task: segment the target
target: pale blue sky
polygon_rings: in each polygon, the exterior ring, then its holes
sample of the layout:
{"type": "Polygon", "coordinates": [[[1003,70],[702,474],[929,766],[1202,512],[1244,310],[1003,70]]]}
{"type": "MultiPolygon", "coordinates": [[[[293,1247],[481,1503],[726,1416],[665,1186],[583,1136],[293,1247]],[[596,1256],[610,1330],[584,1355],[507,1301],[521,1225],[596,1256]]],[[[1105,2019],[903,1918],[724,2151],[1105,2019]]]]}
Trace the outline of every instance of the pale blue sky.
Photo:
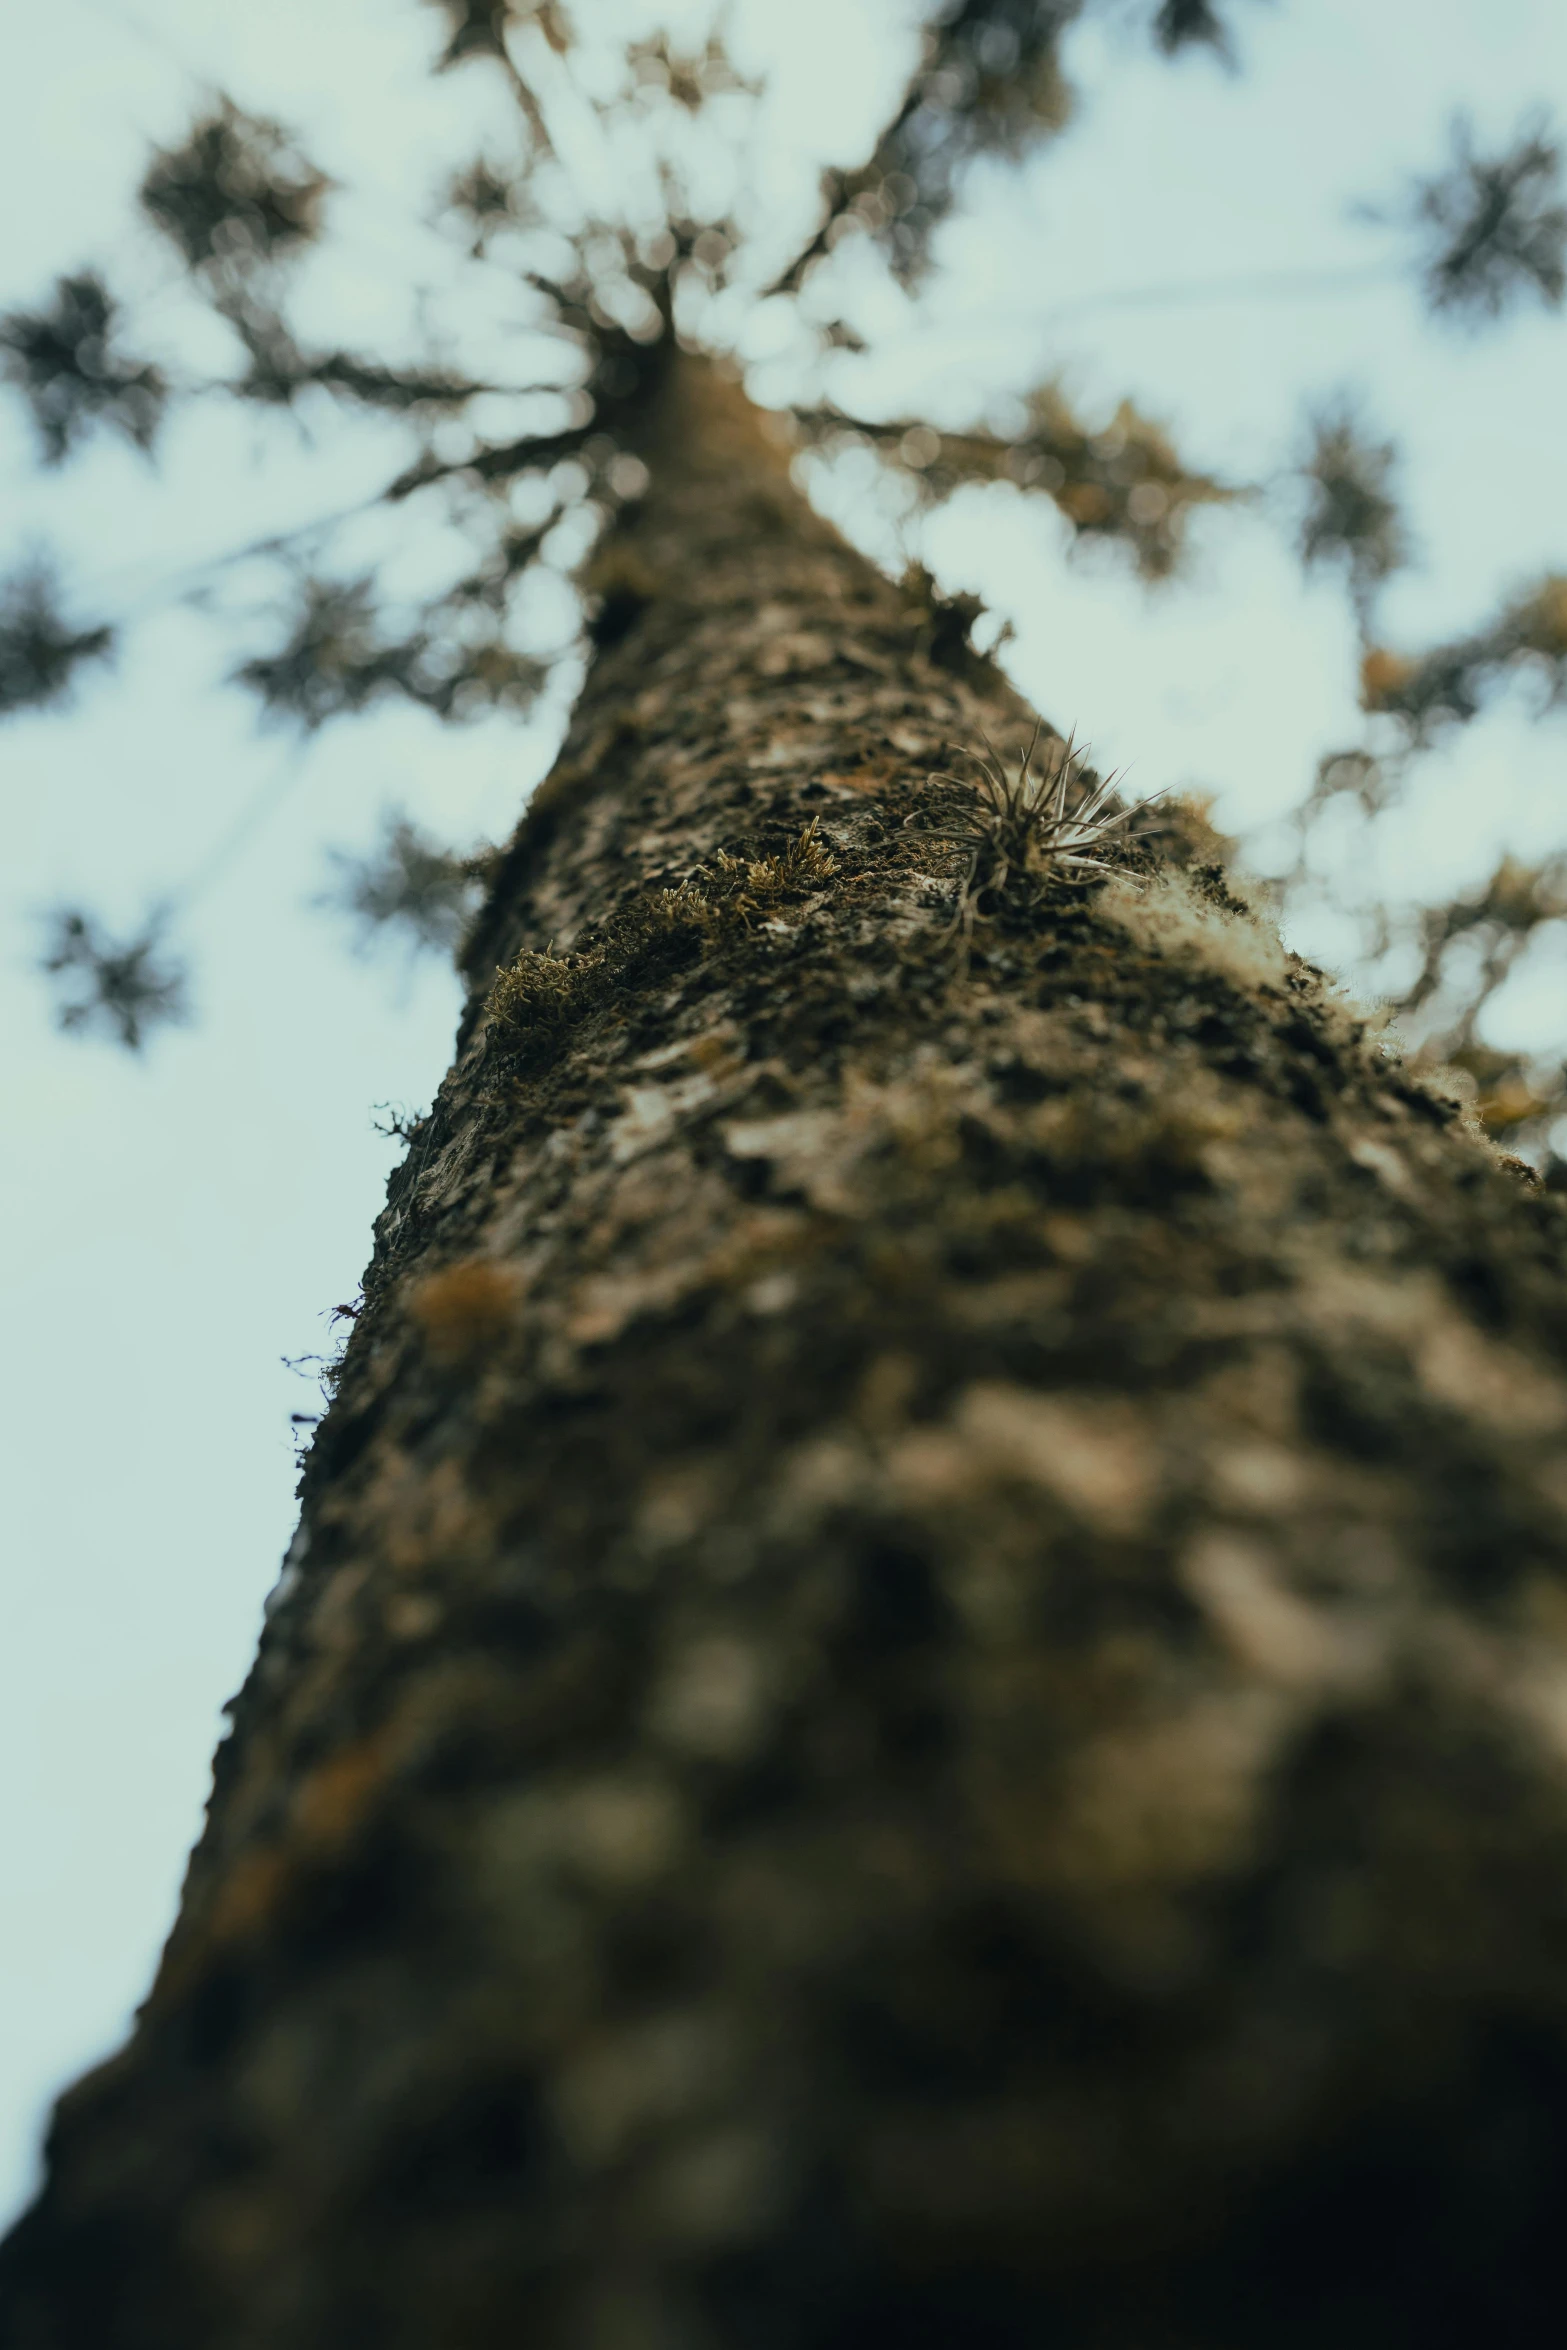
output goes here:
{"type": "MultiPolygon", "coordinates": [[[[311,908],[326,845],[363,843],[390,801],[456,839],[504,833],[549,758],[554,718],[444,733],[413,713],[383,712],[294,754],[220,681],[232,639],[196,614],[157,609],[65,718],[13,721],[0,736],[0,1104],[7,1535],[0,1598],[0,2214],[27,2191],[43,2101],[120,2036],[168,1924],[225,1700],[241,1679],[293,1519],[290,1414],[314,1399],[280,1360],[327,1344],[326,1311],[354,1293],[392,1149],[371,1130],[372,1104],[427,1102],[446,1062],[457,991],[445,973],[353,960],[337,925],[311,908]],[[203,862],[248,805],[265,818],[190,917],[199,1018],[137,1062],[57,1037],[29,962],[37,909],[68,893],[123,921],[203,862]]],[[[1060,365],[1089,407],[1128,392],[1171,421],[1190,456],[1233,475],[1266,475],[1293,445],[1301,401],[1352,383],[1407,449],[1406,487],[1424,559],[1386,604],[1395,639],[1468,626],[1504,588],[1567,556],[1567,321],[1527,316],[1472,346],[1433,330],[1405,289],[1089,312],[1105,292],[1281,269],[1358,269],[1390,253],[1347,209],[1438,160],[1459,103],[1493,136],[1538,102],[1567,117],[1567,10],[1542,0],[1280,0],[1240,11],[1247,73],[1232,79],[1201,55],[1169,68],[1108,29],[1080,36],[1071,56],[1086,93],[1079,125],[1018,182],[991,179],[946,239],[928,310],[862,378],[865,398],[952,408],[1060,365]]],[[[144,342],[186,333],[170,266],[125,224],[148,140],[177,132],[198,93],[185,69],[289,120],[344,183],[338,252],[308,290],[321,331],[367,342],[407,325],[395,291],[406,265],[438,279],[459,324],[480,294],[417,217],[430,187],[503,113],[478,72],[429,83],[433,18],[402,0],[139,0],[140,36],[98,0],[57,0],[0,24],[0,305],[31,299],[54,272],[95,259],[146,298],[144,342]]],[[[1144,789],[1185,782],[1218,792],[1220,820],[1255,829],[1299,798],[1320,752],[1355,737],[1352,634],[1341,597],[1303,584],[1267,511],[1207,518],[1190,582],[1155,599],[1112,562],[1068,565],[1049,513],[988,493],[938,519],[926,543],[948,584],[979,587],[1014,624],[1018,680],[1144,789]]],[[[134,613],[192,560],[367,491],[387,472],[390,443],[369,432],[306,450],[213,408],[177,426],[159,474],[109,447],[41,483],[15,406],[0,409],[0,567],[47,535],[94,604],[134,613]]],[[[1567,841],[1567,728],[1504,710],[1435,758],[1408,815],[1389,827],[1373,877],[1391,892],[1437,891],[1478,875],[1500,844],[1531,852],[1567,841]]],[[[890,0],[794,0],[786,22],[754,0],[749,38],[778,49],[780,127],[825,149],[870,115],[898,59],[890,0]]],[[[1519,1039],[1546,1045],[1567,1023],[1549,955],[1510,1007],[1519,1039]]],[[[843,473],[819,487],[835,513],[877,543],[863,484],[843,473]]]]}

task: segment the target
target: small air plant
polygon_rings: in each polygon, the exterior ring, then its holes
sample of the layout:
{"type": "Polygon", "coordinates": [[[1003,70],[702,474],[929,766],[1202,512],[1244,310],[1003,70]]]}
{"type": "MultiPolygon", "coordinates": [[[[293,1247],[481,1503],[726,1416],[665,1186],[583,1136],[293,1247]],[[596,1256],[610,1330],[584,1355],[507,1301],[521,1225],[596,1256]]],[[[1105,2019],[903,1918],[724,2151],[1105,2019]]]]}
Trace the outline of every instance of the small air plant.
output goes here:
{"type": "MultiPolygon", "coordinates": [[[[950,934],[960,932],[967,948],[984,900],[1036,906],[1052,881],[1075,883],[1118,870],[1102,852],[1122,847],[1138,835],[1125,830],[1138,809],[1110,805],[1120,772],[1089,782],[1073,738],[1050,737],[1036,768],[1043,721],[1036,721],[1033,735],[1012,777],[986,736],[984,753],[957,745],[951,746],[980,770],[976,796],[936,825],[924,825],[911,815],[905,825],[964,848],[968,856],[950,934]]],[[[938,771],[927,779],[968,792],[973,788],[960,776],[938,771]]]]}

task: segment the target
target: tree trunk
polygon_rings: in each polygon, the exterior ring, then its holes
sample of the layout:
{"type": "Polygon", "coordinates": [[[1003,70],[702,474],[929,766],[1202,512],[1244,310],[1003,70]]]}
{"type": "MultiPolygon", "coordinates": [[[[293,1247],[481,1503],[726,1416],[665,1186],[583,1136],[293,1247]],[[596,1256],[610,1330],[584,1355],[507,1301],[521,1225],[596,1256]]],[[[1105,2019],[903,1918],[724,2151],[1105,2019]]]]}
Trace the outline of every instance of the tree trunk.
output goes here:
{"type": "Polygon", "coordinates": [[[46,2188],[0,2265],[0,2338],[12,2350],[850,2350],[873,2344],[1207,2350],[1513,2343],[1555,2334],[1567,2148],[1567,1430],[1562,1212],[1399,1068],[1226,887],[1195,817],[1135,879],[994,902],[966,954],[952,924],[963,851],[924,836],[946,742],[1016,746],[1027,714],[945,609],[883,581],[806,510],[741,394],[685,360],[647,434],[652,491],[598,563],[600,653],[560,762],[496,870],[456,1064],[391,1187],[360,1317],[304,1480],[304,1519],[227,1743],[177,1926],[131,2044],[61,2104],[46,2188]]]}

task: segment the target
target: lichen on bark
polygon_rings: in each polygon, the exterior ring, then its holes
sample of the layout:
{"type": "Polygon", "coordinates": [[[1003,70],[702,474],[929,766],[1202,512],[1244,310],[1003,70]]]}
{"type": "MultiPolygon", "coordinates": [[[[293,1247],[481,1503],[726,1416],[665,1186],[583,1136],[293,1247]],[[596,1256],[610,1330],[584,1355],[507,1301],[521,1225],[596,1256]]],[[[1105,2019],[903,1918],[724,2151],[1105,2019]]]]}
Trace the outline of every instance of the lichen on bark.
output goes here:
{"type": "Polygon", "coordinates": [[[962,854],[920,830],[946,743],[1025,739],[1030,717],[999,675],[815,519],[737,389],[687,361],[645,431],[651,489],[603,556],[601,650],[557,767],[522,821],[465,951],[471,991],[455,1065],[393,1184],[335,1400],[305,1472],[301,1531],[234,1721],[175,1930],[132,2043],[61,2106],[46,2190],[0,2260],[0,2333],[19,2350],[500,2350],[843,2350],[875,2343],[1214,2350],[1532,2340],[1552,2322],[1567,2125],[1567,1397],[1561,1207],[1494,1155],[1234,893],[1211,835],[1188,810],[1109,885],[1055,884],[988,906],[962,956],[949,935],[962,854]]]}

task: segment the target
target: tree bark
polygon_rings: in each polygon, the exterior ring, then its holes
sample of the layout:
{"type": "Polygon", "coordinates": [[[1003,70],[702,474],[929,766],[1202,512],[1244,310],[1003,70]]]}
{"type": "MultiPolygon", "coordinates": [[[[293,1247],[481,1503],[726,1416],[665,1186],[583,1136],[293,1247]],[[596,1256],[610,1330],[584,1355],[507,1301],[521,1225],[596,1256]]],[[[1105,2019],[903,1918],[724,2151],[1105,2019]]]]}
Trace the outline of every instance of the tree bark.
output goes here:
{"type": "Polygon", "coordinates": [[[474,941],[458,1060],[391,1187],[360,1316],[303,1482],[304,1516],[230,1735],[172,1939],[130,2045],[61,2103],[44,2193],[0,2259],[0,2340],[37,2350],[857,2350],[874,2343],[1217,2350],[1525,2342],[1555,2331],[1567,2148],[1567,1381],[1561,1208],[1490,1152],[1230,892],[1195,816],[1131,879],[992,907],[966,956],[951,926],[962,852],[925,837],[945,743],[1018,745],[1028,713],[938,605],[884,581],[806,509],[739,391],[683,360],[647,426],[651,491],[599,560],[599,654],[559,763],[503,857],[474,941]]]}

